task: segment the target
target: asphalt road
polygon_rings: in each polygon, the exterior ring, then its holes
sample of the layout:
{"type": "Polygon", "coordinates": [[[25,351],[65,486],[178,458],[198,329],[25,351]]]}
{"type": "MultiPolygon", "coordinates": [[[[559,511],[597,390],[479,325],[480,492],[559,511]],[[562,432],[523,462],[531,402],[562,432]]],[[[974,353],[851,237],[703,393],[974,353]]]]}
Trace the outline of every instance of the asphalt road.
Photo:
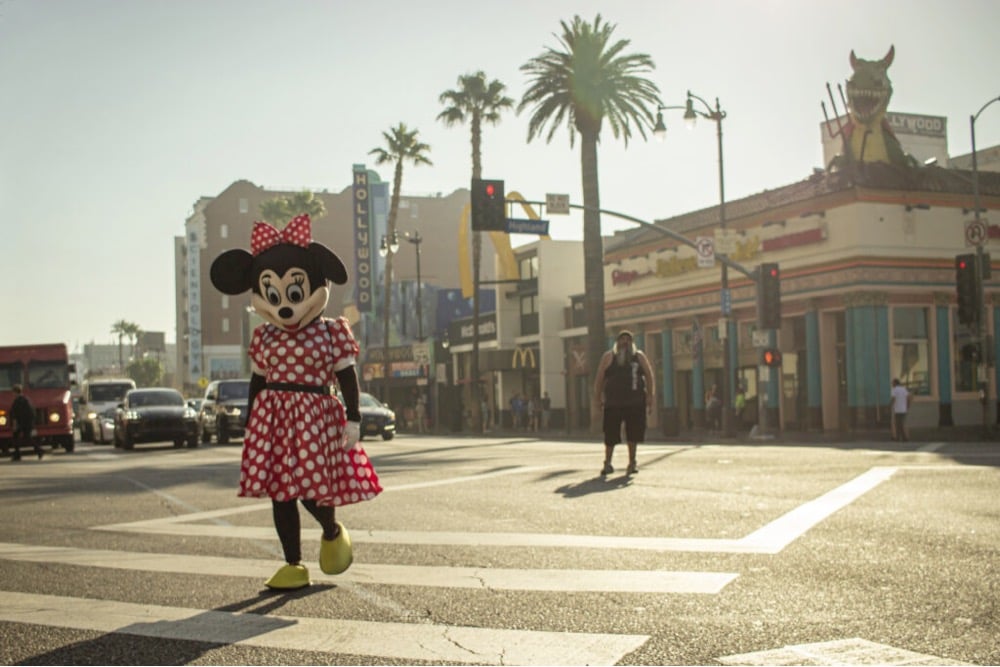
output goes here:
{"type": "Polygon", "coordinates": [[[400,435],[392,441],[364,441],[387,490],[373,501],[337,510],[355,542],[355,564],[344,576],[323,576],[317,564],[319,530],[306,511],[302,513],[304,555],[314,584],[290,595],[268,592],[262,583],[282,562],[267,500],[236,498],[240,444],[174,450],[170,445],[139,445],[131,452],[80,443],[75,453],[0,462],[0,663],[13,664],[1000,664],[1000,499],[1000,443],[711,444],[659,443],[640,447],[640,473],[626,477],[624,447],[615,456],[616,473],[600,478],[602,447],[598,442],[400,435]]]}

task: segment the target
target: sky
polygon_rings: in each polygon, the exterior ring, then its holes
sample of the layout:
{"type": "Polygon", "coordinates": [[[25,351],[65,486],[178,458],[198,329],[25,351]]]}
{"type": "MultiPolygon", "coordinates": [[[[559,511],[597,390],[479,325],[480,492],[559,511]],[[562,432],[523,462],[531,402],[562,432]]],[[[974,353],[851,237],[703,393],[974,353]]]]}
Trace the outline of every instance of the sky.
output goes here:
{"type": "MultiPolygon", "coordinates": [[[[0,241],[6,314],[0,318],[0,345],[64,341],[73,351],[88,343],[116,343],[111,324],[123,318],[175,341],[174,242],[199,197],[217,195],[239,178],[270,189],[340,191],[349,186],[353,163],[375,164],[368,151],[384,145],[382,133],[401,122],[418,130],[434,165],[404,168],[402,194],[426,196],[468,187],[471,164],[468,126],[447,127],[438,120],[440,92],[456,88],[458,76],[479,70],[507,85],[507,95],[519,102],[529,81],[519,67],[548,48],[559,48],[560,21],[603,16],[632,52],[649,54],[656,67],[645,75],[659,87],[663,105],[683,105],[688,90],[722,107],[725,193],[729,201],[802,180],[823,163],[820,134],[826,88],[850,77],[849,55],[878,60],[894,45],[892,111],[947,117],[949,153],[970,153],[969,117],[1000,93],[1000,4],[994,0],[613,0],[506,0],[494,3],[457,0],[350,2],[343,0],[0,0],[0,241]]],[[[708,120],[687,131],[680,110],[667,110],[665,141],[633,135],[627,146],[605,129],[598,152],[602,207],[650,221],[716,205],[719,199],[716,127],[708,120]]],[[[528,109],[484,128],[483,177],[505,180],[506,188],[534,201],[559,192],[582,204],[579,141],[571,148],[566,127],[527,143],[528,109]]],[[[978,149],[1000,144],[1000,103],[986,109],[975,124],[978,149]]],[[[549,232],[556,239],[582,239],[580,217],[552,215],[549,232]]],[[[604,216],[601,228],[606,234],[628,226],[604,216]]]]}

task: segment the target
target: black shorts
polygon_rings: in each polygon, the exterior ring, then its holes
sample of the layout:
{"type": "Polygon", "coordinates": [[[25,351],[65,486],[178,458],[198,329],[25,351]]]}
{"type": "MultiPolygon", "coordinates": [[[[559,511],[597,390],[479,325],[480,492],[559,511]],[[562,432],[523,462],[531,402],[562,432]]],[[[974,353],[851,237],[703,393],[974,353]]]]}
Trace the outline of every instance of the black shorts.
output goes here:
{"type": "Polygon", "coordinates": [[[637,406],[619,407],[607,406],[604,410],[603,430],[604,434],[604,444],[609,445],[614,445],[621,442],[621,423],[625,423],[626,442],[633,443],[643,442],[646,425],[646,411],[645,406],[637,406]]]}

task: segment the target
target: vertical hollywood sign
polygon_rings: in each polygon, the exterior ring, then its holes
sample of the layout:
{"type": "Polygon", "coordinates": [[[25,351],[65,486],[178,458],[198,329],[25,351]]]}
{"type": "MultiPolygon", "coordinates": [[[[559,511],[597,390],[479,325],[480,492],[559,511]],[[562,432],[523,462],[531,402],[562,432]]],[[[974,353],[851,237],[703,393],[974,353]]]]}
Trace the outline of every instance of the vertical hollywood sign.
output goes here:
{"type": "Polygon", "coordinates": [[[353,176],[353,225],[355,244],[355,302],[359,312],[372,312],[373,293],[371,251],[369,203],[368,178],[367,170],[361,165],[355,165],[353,176]]]}

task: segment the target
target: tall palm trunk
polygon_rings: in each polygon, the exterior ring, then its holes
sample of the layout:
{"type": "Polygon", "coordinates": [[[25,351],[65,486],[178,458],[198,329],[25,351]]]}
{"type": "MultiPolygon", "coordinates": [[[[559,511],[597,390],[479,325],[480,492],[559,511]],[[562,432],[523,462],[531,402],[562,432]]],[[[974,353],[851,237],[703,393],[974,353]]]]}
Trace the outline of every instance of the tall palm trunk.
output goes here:
{"type": "MultiPolygon", "coordinates": [[[[584,263],[585,308],[588,333],[587,338],[587,350],[588,372],[595,374],[606,346],[604,307],[603,245],[601,225],[597,149],[597,132],[583,130],[581,134],[581,162],[584,211],[584,237],[583,241],[584,263]]],[[[596,432],[600,423],[599,410],[593,409],[591,413],[591,429],[596,432]]],[[[598,397],[594,396],[591,402],[596,409],[598,397]]]]}
{"type": "MultiPolygon", "coordinates": [[[[390,351],[391,292],[393,263],[393,252],[388,250],[385,257],[384,294],[383,380],[383,392],[382,401],[388,403],[389,399],[390,375],[391,370],[390,351]]],[[[395,164],[393,188],[386,233],[387,248],[395,234],[402,176],[402,160],[395,164]]]]}
{"type": "MultiPolygon", "coordinates": [[[[481,231],[473,231],[473,343],[470,369],[472,426],[475,431],[480,432],[484,430],[485,425],[481,408],[480,391],[480,365],[479,360],[480,344],[479,340],[480,290],[482,246],[481,231]]],[[[478,113],[473,112],[471,125],[472,145],[473,179],[481,178],[481,120],[478,113]]]]}

